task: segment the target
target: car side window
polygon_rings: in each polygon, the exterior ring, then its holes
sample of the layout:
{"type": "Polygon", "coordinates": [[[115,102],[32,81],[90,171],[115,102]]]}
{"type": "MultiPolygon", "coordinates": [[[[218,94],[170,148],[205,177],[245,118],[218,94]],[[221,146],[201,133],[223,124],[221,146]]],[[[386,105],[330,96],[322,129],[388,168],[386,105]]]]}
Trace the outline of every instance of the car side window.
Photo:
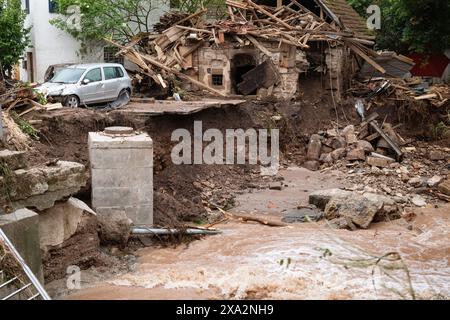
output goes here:
{"type": "Polygon", "coordinates": [[[97,82],[102,81],[102,77],[101,70],[99,67],[88,72],[84,78],[84,80],[88,79],[91,83],[93,82],[97,82]]]}
{"type": "Polygon", "coordinates": [[[104,67],[105,79],[105,80],[109,80],[118,78],[122,78],[124,74],[123,73],[120,67],[104,67]]]}

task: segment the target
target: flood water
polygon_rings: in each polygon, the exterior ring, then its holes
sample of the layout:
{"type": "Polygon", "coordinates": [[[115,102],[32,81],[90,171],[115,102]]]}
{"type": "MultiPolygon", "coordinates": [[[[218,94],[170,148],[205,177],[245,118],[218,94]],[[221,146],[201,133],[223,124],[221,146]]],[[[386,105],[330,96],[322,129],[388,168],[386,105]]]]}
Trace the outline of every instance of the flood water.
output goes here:
{"type": "MultiPolygon", "coordinates": [[[[374,224],[367,230],[348,231],[330,229],[325,222],[295,224],[280,228],[265,226],[253,223],[229,222],[216,226],[224,233],[174,248],[146,248],[138,251],[138,267],[136,271],[110,279],[74,293],[67,299],[373,299],[450,298],[450,226],[449,221],[450,205],[416,210],[417,217],[411,224],[403,220],[374,224]],[[377,258],[392,252],[399,255],[404,263],[377,258]]],[[[259,214],[268,213],[270,218],[279,219],[282,210],[291,208],[305,200],[309,191],[341,185],[339,174],[333,178],[301,169],[292,169],[284,173],[288,187],[281,191],[267,190],[245,194],[239,197],[240,206],[234,211],[259,214]]],[[[390,254],[387,258],[398,257],[390,254]]]]}

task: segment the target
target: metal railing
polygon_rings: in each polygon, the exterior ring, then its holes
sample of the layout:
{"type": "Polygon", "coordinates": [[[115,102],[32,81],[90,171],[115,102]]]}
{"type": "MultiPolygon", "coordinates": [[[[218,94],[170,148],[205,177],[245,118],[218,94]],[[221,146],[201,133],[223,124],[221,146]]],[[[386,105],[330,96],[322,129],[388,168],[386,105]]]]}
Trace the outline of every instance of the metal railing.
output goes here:
{"type": "Polygon", "coordinates": [[[3,256],[0,256],[0,300],[8,300],[12,299],[19,300],[51,300],[49,296],[39,281],[20,255],[14,246],[2,230],[0,228],[0,245],[4,250],[3,256]],[[8,255],[13,259],[8,259],[14,266],[7,266],[12,270],[7,271],[4,263],[6,255],[8,255]]]}

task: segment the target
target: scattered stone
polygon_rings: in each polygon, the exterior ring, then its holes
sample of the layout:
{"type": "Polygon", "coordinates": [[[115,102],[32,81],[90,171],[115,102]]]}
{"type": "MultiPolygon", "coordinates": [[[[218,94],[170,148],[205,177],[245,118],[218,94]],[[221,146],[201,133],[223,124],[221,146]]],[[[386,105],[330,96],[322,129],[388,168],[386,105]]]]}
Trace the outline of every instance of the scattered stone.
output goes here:
{"type": "Polygon", "coordinates": [[[432,188],[437,186],[443,181],[443,177],[435,175],[435,176],[431,177],[433,178],[428,179],[427,184],[428,186],[432,188]]]}
{"type": "Polygon", "coordinates": [[[305,162],[303,165],[303,167],[307,169],[312,171],[316,171],[319,170],[320,166],[320,164],[319,162],[314,160],[312,160],[305,162]]]}
{"type": "Polygon", "coordinates": [[[364,161],[366,158],[364,149],[360,148],[356,148],[352,150],[350,150],[347,154],[346,159],[350,161],[356,161],[360,160],[364,161]]]}
{"type": "Polygon", "coordinates": [[[316,134],[313,134],[310,139],[308,146],[307,157],[310,160],[319,160],[320,157],[322,144],[320,135],[316,134]]]}
{"type": "Polygon", "coordinates": [[[269,189],[274,190],[282,190],[283,185],[282,184],[281,182],[273,182],[269,183],[269,189]]]}
{"type": "Polygon", "coordinates": [[[427,204],[424,198],[419,195],[417,195],[415,196],[411,199],[411,201],[415,206],[421,207],[425,207],[427,204]]]}
{"type": "Polygon", "coordinates": [[[333,162],[333,157],[332,159],[331,153],[323,153],[320,158],[320,162],[324,163],[328,163],[329,164],[333,162]]]}
{"type": "Polygon", "coordinates": [[[344,148],[341,148],[334,150],[331,154],[332,159],[336,161],[337,160],[342,159],[346,154],[346,149],[344,148]]]}
{"type": "MultiPolygon", "coordinates": [[[[12,171],[19,169],[26,168],[27,165],[25,157],[26,153],[22,151],[13,151],[5,149],[0,151],[0,166],[4,166],[8,169],[12,171]]],[[[4,170],[0,169],[0,175],[2,175],[2,171],[4,170]]]]}
{"type": "Polygon", "coordinates": [[[283,215],[282,221],[286,223],[300,223],[312,221],[317,221],[321,219],[323,215],[323,213],[319,210],[315,208],[303,208],[299,209],[294,209],[286,211],[283,215]]]}
{"type": "Polygon", "coordinates": [[[328,202],[333,198],[345,198],[353,194],[352,192],[336,188],[334,189],[329,189],[316,191],[309,194],[309,203],[316,206],[318,208],[322,210],[324,210],[328,202]]]}
{"type": "Polygon", "coordinates": [[[427,184],[427,180],[421,177],[415,177],[408,180],[408,184],[414,187],[422,187],[426,185],[427,184]]]}
{"type": "Polygon", "coordinates": [[[375,151],[371,143],[367,141],[363,140],[359,140],[357,143],[357,148],[359,148],[363,149],[366,153],[370,153],[375,151]]]}
{"type": "Polygon", "coordinates": [[[346,141],[344,138],[340,137],[333,137],[328,139],[327,139],[324,144],[324,145],[329,147],[333,149],[333,150],[346,147],[346,141]]]}
{"type": "Polygon", "coordinates": [[[338,217],[340,218],[336,218],[329,221],[331,228],[336,229],[349,229],[353,231],[357,229],[357,228],[349,218],[345,217],[338,217]]]}
{"type": "Polygon", "coordinates": [[[355,133],[355,129],[353,125],[348,125],[350,126],[345,127],[342,132],[343,136],[344,136],[347,143],[348,144],[352,144],[357,142],[358,141],[357,137],[355,133]]]}
{"type": "Polygon", "coordinates": [[[429,154],[429,159],[434,161],[445,160],[447,156],[447,154],[445,152],[437,150],[430,150],[428,156],[429,154]]]}
{"type": "Polygon", "coordinates": [[[439,184],[438,189],[438,191],[446,195],[450,196],[450,179],[447,179],[447,180],[439,184]]]}
{"type": "Polygon", "coordinates": [[[385,168],[389,168],[389,166],[393,162],[387,159],[384,159],[376,157],[368,156],[366,159],[367,164],[373,166],[385,168]]]}

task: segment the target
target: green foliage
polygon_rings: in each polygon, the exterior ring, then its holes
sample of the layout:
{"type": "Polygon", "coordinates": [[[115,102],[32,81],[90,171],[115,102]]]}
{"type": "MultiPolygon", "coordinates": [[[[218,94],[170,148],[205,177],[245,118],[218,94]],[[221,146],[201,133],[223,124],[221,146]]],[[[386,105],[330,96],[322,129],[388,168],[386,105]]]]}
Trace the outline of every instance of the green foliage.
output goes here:
{"type": "Polygon", "coordinates": [[[176,8],[182,11],[190,13],[194,13],[200,9],[205,8],[211,9],[210,11],[214,10],[214,6],[216,8],[221,8],[219,7],[225,8],[225,1],[223,0],[171,0],[169,5],[173,8],[176,8]]]}
{"type": "Polygon", "coordinates": [[[161,5],[164,0],[157,1],[139,0],[56,0],[61,15],[50,21],[53,25],[67,32],[82,43],[82,53],[86,53],[88,46],[93,43],[97,43],[104,38],[110,38],[123,44],[131,41],[132,37],[140,32],[147,32],[151,31],[151,13],[161,5]],[[75,10],[72,8],[80,8],[75,10]]]}
{"type": "Polygon", "coordinates": [[[13,120],[14,120],[21,130],[22,132],[26,134],[32,138],[37,140],[39,139],[38,132],[33,126],[23,119],[16,113],[15,112],[11,112],[11,116],[13,120]]]}
{"type": "Polygon", "coordinates": [[[21,0],[0,0],[0,66],[3,72],[4,73],[11,70],[13,65],[17,64],[30,42],[29,34],[30,32],[30,28],[24,28],[24,24],[26,16],[25,11],[21,9],[21,0]]]}
{"type": "Polygon", "coordinates": [[[450,15],[450,2],[447,0],[347,0],[361,16],[366,17],[367,15],[366,10],[369,5],[376,4],[380,6],[381,12],[381,29],[377,33],[377,44],[380,49],[388,49],[403,52],[411,51],[425,53],[442,52],[450,46],[450,25],[447,20],[450,15]]]}
{"type": "Polygon", "coordinates": [[[450,136],[450,127],[447,125],[442,121],[435,125],[430,125],[430,129],[431,137],[436,140],[440,140],[445,138],[449,138],[450,136]]]}
{"type": "Polygon", "coordinates": [[[34,94],[37,96],[38,100],[39,103],[43,105],[46,105],[48,102],[45,96],[45,94],[43,94],[43,93],[36,90],[33,90],[34,94]]]}

